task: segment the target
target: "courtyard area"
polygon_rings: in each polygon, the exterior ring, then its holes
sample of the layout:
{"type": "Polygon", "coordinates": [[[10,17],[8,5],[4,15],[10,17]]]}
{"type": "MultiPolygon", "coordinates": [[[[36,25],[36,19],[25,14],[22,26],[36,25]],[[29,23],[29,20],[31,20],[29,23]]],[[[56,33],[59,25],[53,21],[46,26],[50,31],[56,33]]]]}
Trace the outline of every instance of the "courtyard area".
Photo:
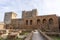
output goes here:
{"type": "MultiPolygon", "coordinates": [[[[52,35],[52,36],[50,36],[41,31],[41,30],[33,30],[32,31],[30,30],[30,31],[24,30],[23,32],[21,29],[19,32],[18,30],[10,30],[9,32],[5,33],[5,31],[1,31],[4,32],[3,34],[0,33],[0,40],[50,40],[50,39],[53,39],[53,40],[60,40],[60,36],[57,35],[57,36],[54,36],[52,35]]],[[[51,35],[51,34],[50,34],[51,35]]],[[[55,34],[54,35],[55,35],[55,34]]]]}

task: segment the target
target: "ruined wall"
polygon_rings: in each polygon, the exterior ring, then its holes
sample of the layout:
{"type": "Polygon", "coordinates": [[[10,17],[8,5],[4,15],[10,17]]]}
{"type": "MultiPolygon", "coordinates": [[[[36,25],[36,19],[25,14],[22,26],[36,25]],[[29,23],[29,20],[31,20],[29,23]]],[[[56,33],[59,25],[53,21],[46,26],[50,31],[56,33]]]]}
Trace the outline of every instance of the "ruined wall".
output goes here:
{"type": "Polygon", "coordinates": [[[11,24],[10,24],[7,26],[6,27],[14,29],[40,29],[44,31],[54,31],[58,32],[59,30],[59,26],[58,17],[55,15],[49,15],[41,16],[37,16],[37,10],[33,10],[31,11],[23,11],[22,14],[22,19],[13,19],[11,20],[11,24]]]}
{"type": "Polygon", "coordinates": [[[45,31],[59,31],[59,27],[58,18],[56,15],[49,15],[47,16],[38,16],[34,18],[25,18],[24,20],[24,24],[25,26],[23,27],[28,28],[35,29],[39,28],[44,30],[45,31]],[[28,24],[26,24],[26,21],[28,21],[28,24]],[[33,20],[32,21],[32,22],[29,21],[33,20]]]}
{"type": "Polygon", "coordinates": [[[19,20],[15,20],[15,22],[13,19],[12,24],[14,25],[16,26],[13,26],[21,29],[40,29],[46,31],[59,31],[59,27],[58,18],[56,15],[49,15],[47,16],[38,16],[34,18],[27,18],[17,21],[19,20]]]}
{"type": "MultiPolygon", "coordinates": [[[[47,15],[45,16],[41,16],[36,18],[39,19],[40,19],[40,24],[39,24],[41,29],[44,29],[46,31],[59,31],[59,27],[58,18],[56,15],[47,15]]],[[[38,26],[38,25],[37,24],[37,26],[38,26]]]]}
{"type": "MultiPolygon", "coordinates": [[[[23,26],[23,20],[21,19],[12,19],[11,22],[12,23],[8,25],[10,25],[10,28],[15,29],[20,29],[21,28],[22,30],[23,26]]],[[[8,28],[9,28],[9,27],[8,26],[8,28]]]]}

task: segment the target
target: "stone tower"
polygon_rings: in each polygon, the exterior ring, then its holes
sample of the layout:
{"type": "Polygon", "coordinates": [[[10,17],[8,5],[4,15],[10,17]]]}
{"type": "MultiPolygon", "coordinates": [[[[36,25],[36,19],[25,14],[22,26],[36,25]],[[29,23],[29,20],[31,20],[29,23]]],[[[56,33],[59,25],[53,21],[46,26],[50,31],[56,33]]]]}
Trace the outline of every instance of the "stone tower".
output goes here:
{"type": "Polygon", "coordinates": [[[17,14],[13,12],[6,12],[4,18],[4,23],[6,24],[10,24],[11,23],[11,19],[16,19],[17,14]]]}
{"type": "Polygon", "coordinates": [[[25,18],[36,17],[37,13],[37,9],[33,9],[32,11],[22,11],[22,18],[25,18]]]}

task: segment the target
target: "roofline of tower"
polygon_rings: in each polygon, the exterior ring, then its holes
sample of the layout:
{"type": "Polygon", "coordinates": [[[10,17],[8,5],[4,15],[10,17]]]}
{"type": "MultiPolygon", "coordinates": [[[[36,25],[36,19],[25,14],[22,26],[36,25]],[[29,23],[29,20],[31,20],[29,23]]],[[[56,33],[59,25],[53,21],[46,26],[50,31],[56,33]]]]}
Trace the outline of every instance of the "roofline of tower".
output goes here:
{"type": "Polygon", "coordinates": [[[4,12],[7,13],[16,14],[17,15],[15,12],[4,12]]]}
{"type": "MultiPolygon", "coordinates": [[[[29,11],[33,11],[38,9],[31,9],[33,10],[29,10],[29,11]]],[[[27,10],[23,10],[25,12],[29,12],[27,10]]]]}

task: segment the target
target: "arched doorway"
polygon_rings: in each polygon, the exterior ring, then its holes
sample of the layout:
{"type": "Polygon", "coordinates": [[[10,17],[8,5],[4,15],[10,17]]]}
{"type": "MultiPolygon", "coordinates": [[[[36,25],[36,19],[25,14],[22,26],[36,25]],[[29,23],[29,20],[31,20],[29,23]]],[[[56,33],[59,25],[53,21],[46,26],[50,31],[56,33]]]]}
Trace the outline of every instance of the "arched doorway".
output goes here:
{"type": "Polygon", "coordinates": [[[30,25],[32,25],[32,20],[30,20],[30,25]]]}
{"type": "Polygon", "coordinates": [[[47,21],[48,20],[44,19],[42,21],[42,29],[43,31],[47,31],[48,30],[47,25],[47,21]]]}
{"type": "Polygon", "coordinates": [[[49,25],[52,25],[53,23],[53,19],[51,17],[49,20],[49,25]]]}
{"type": "Polygon", "coordinates": [[[26,25],[28,25],[28,20],[26,20],[26,25]]]}
{"type": "Polygon", "coordinates": [[[49,20],[48,25],[48,29],[51,31],[52,28],[54,23],[53,20],[53,18],[49,18],[48,22],[49,20]]]}
{"type": "Polygon", "coordinates": [[[40,24],[40,19],[37,19],[37,24],[40,24]]]}
{"type": "Polygon", "coordinates": [[[43,19],[43,24],[44,24],[48,21],[46,19],[43,19]]]}

